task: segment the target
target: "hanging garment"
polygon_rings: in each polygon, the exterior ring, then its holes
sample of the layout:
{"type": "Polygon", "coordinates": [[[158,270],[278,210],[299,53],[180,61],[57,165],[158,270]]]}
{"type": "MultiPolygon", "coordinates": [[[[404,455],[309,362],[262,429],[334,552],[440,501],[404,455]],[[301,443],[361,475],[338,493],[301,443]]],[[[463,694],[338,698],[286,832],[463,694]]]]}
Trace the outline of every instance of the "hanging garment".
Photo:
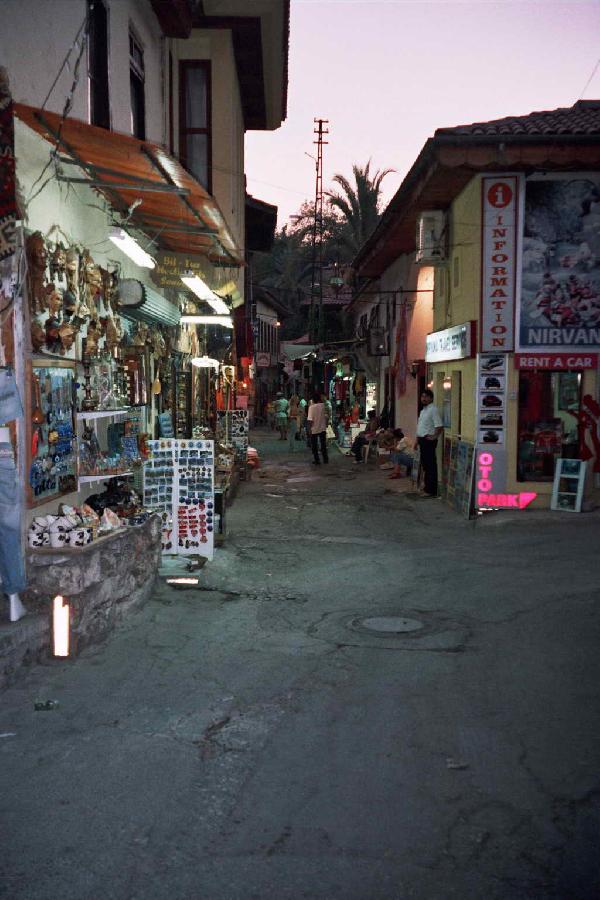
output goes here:
{"type": "Polygon", "coordinates": [[[26,586],[25,570],[21,539],[22,491],[19,482],[11,443],[0,443],[0,577],[2,581],[2,589],[7,595],[22,592],[26,586]]]}
{"type": "Polygon", "coordinates": [[[12,368],[8,367],[6,368],[0,368],[0,424],[5,424],[23,416],[23,408],[16,383],[16,379],[12,368]]]}

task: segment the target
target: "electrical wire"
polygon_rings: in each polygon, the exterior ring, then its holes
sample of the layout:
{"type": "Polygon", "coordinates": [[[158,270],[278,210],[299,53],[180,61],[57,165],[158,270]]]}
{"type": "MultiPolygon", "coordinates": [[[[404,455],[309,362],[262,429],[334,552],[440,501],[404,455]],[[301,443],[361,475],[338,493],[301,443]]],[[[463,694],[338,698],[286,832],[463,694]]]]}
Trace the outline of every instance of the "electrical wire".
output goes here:
{"type": "MultiPolygon", "coordinates": [[[[56,146],[51,149],[48,161],[32,186],[25,205],[29,206],[45,188],[50,181],[58,176],[59,172],[58,158],[61,134],[63,126],[72,108],[75,91],[79,82],[81,60],[87,44],[89,29],[89,8],[83,24],[84,31],[78,55],[73,70],[73,78],[70,90],[66,98],[58,128],[56,140],[56,146]],[[53,163],[55,167],[54,175],[50,176],[32,196],[32,193],[53,163]]],[[[82,31],[80,27],[78,34],[82,31]]]]}
{"type": "Polygon", "coordinates": [[[591,74],[585,84],[578,98],[578,100],[582,99],[585,92],[589,86],[600,66],[600,57],[599,57],[593,69],[591,74]]]}
{"type": "Polygon", "coordinates": [[[68,66],[69,57],[77,45],[79,39],[82,31],[86,26],[88,19],[87,13],[77,33],[74,40],[70,47],[50,88],[42,104],[41,109],[44,110],[49,99],[65,67],[68,66]]]}

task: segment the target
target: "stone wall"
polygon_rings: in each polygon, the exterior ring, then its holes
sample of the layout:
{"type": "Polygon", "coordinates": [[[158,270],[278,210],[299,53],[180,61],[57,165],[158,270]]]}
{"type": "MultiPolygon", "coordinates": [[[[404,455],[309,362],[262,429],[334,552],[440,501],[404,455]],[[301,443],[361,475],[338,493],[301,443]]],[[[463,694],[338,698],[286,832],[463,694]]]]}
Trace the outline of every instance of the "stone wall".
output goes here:
{"type": "Polygon", "coordinates": [[[59,593],[69,601],[71,610],[72,653],[76,653],[87,645],[102,640],[129,611],[144,603],[150,594],[156,580],[161,557],[160,518],[154,514],[145,523],[99,539],[86,547],[76,550],[30,550],[27,556],[28,589],[22,598],[31,614],[16,623],[3,623],[0,629],[0,688],[13,681],[22,666],[47,659],[50,652],[51,630],[51,600],[59,593]]]}

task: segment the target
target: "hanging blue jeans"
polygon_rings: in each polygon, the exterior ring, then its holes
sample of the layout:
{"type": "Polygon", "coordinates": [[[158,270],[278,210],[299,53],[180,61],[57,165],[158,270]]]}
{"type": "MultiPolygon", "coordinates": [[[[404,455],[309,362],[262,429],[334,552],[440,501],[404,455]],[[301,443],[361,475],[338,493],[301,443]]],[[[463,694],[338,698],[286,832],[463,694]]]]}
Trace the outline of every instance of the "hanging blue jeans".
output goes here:
{"type": "Polygon", "coordinates": [[[7,594],[20,593],[26,586],[25,572],[21,541],[21,526],[22,492],[18,481],[17,472],[11,445],[6,443],[0,443],[0,576],[2,583],[0,590],[7,594]]]}

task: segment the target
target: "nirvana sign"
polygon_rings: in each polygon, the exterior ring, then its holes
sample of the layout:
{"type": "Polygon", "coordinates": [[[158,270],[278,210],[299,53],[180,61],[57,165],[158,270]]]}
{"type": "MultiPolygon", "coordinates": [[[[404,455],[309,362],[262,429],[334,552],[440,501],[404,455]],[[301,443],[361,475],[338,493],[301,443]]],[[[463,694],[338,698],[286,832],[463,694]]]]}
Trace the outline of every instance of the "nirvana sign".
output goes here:
{"type": "Polygon", "coordinates": [[[526,184],[520,295],[518,299],[518,343],[520,351],[545,355],[549,351],[564,354],[586,354],[600,347],[600,176],[596,173],[569,173],[549,177],[528,179],[526,184]]]}
{"type": "Polygon", "coordinates": [[[516,285],[517,221],[519,176],[482,177],[482,291],[480,352],[510,352],[514,346],[514,316],[516,285]]]}

